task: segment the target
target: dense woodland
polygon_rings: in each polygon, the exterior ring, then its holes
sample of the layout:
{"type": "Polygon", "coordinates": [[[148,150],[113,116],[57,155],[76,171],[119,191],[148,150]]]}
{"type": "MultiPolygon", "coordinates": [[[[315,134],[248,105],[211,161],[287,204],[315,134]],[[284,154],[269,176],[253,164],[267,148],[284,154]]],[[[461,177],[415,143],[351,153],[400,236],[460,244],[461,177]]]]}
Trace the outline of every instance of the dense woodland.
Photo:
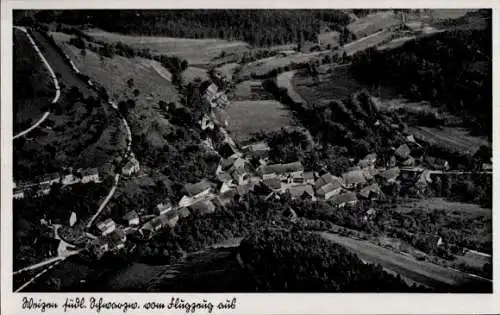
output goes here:
{"type": "MultiPolygon", "coordinates": [[[[35,22],[54,22],[77,25],[91,25],[112,32],[143,35],[158,35],[175,37],[198,38],[220,38],[230,40],[241,40],[257,46],[266,46],[314,41],[323,24],[332,28],[339,28],[349,23],[348,15],[339,10],[179,10],[80,10],[48,11],[42,10],[33,15],[35,22]]],[[[20,13],[19,19],[23,18],[20,13]]]]}
{"type": "Polygon", "coordinates": [[[414,100],[426,100],[436,107],[447,109],[452,113],[464,118],[465,123],[476,133],[487,135],[491,138],[492,128],[492,35],[490,18],[486,29],[449,31],[406,43],[403,47],[381,52],[371,48],[354,56],[352,67],[359,80],[375,86],[379,84],[395,88],[400,93],[414,100]]]}

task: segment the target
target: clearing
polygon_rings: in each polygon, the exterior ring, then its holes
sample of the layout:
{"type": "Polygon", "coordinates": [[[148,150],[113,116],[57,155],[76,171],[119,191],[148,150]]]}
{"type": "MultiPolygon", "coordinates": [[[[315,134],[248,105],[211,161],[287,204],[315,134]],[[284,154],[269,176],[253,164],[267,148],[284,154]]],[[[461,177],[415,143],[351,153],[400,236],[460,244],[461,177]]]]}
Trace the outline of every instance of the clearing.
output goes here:
{"type": "Polygon", "coordinates": [[[392,11],[387,11],[382,11],[370,14],[351,23],[347,27],[351,32],[355,34],[357,38],[360,38],[377,32],[381,30],[395,26],[401,23],[400,17],[392,11]]]}
{"type": "Polygon", "coordinates": [[[177,91],[170,81],[171,75],[161,64],[155,61],[138,57],[132,58],[117,56],[110,58],[103,57],[87,49],[84,57],[79,49],[67,43],[69,38],[66,34],[58,33],[52,33],[54,38],[81,71],[103,86],[116,102],[132,100],[136,105],[129,110],[127,117],[133,136],[138,136],[146,133],[148,143],[161,147],[167,142],[162,138],[170,129],[170,124],[160,113],[158,102],[162,100],[168,103],[176,101],[178,97],[177,91]],[[138,90],[139,94],[135,95],[133,90],[138,90]]]}
{"type": "Polygon", "coordinates": [[[277,101],[273,100],[261,100],[259,101],[233,101],[227,109],[227,113],[229,116],[229,127],[228,127],[236,141],[242,141],[246,140],[259,131],[270,132],[279,130],[283,127],[288,126],[292,123],[292,117],[290,112],[284,105],[277,101]]]}
{"type": "Polygon", "coordinates": [[[242,41],[229,41],[221,39],[196,39],[152,36],[138,36],[124,35],[102,31],[103,30],[92,29],[85,32],[96,39],[111,42],[122,42],[134,48],[141,49],[150,49],[153,54],[173,56],[177,56],[187,60],[189,64],[193,65],[210,64],[212,60],[221,55],[222,52],[231,53],[248,50],[248,44],[242,41]]]}

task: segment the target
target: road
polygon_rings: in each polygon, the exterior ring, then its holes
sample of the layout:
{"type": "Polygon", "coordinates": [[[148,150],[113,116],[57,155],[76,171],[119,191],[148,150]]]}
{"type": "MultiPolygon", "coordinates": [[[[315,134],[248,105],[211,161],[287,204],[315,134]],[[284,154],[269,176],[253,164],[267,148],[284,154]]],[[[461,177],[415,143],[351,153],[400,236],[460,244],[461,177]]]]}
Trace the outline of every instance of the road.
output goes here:
{"type": "Polygon", "coordinates": [[[116,173],[114,177],[114,183],[108,194],[99,207],[97,211],[87,224],[85,227],[90,228],[95,220],[100,214],[103,210],[109,201],[113,196],[116,190],[120,177],[120,173],[116,173]]]}
{"type": "Polygon", "coordinates": [[[431,288],[448,288],[470,286],[486,286],[491,285],[491,281],[477,276],[444,267],[423,261],[418,261],[410,257],[403,255],[373,244],[367,241],[357,240],[326,232],[320,232],[321,236],[328,240],[333,241],[347,248],[352,252],[358,255],[361,259],[370,263],[378,264],[387,269],[431,288]]]}
{"type": "MultiPolygon", "coordinates": [[[[54,99],[52,100],[52,104],[56,103],[60,97],[60,87],[54,71],[43,54],[41,52],[39,48],[31,36],[24,27],[13,27],[18,30],[19,30],[25,34],[28,38],[31,44],[41,59],[43,63],[48,70],[51,77],[53,81],[56,92],[54,99]]],[[[48,111],[43,114],[43,115],[38,121],[28,128],[20,132],[13,136],[13,139],[16,139],[25,135],[35,129],[49,116],[50,112],[48,111]]]]}

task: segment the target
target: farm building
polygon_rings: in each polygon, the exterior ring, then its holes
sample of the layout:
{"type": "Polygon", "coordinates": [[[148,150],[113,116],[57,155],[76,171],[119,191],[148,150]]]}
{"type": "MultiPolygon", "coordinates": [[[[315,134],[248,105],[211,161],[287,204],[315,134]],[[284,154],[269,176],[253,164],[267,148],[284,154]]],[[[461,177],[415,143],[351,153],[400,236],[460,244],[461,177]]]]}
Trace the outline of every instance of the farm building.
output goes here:
{"type": "Polygon", "coordinates": [[[302,185],[292,186],[286,190],[291,195],[292,199],[300,198],[309,199],[315,201],[316,199],[312,185],[306,184],[308,185],[302,185]]]}
{"type": "Polygon", "coordinates": [[[334,196],[339,194],[341,190],[341,185],[337,182],[332,182],[325,185],[324,185],[318,189],[316,191],[317,196],[324,200],[328,200],[334,196]]]}
{"type": "Polygon", "coordinates": [[[362,171],[360,170],[353,170],[342,174],[342,179],[344,183],[344,186],[349,189],[357,187],[366,183],[366,180],[362,171]]]}
{"type": "Polygon", "coordinates": [[[270,147],[264,142],[258,142],[244,147],[243,149],[246,154],[252,157],[257,158],[262,158],[267,157],[268,153],[269,153],[270,147]]]}
{"type": "Polygon", "coordinates": [[[116,225],[114,221],[110,218],[109,218],[104,221],[100,222],[97,224],[97,228],[101,233],[102,236],[107,235],[111,233],[116,229],[116,225]]]}

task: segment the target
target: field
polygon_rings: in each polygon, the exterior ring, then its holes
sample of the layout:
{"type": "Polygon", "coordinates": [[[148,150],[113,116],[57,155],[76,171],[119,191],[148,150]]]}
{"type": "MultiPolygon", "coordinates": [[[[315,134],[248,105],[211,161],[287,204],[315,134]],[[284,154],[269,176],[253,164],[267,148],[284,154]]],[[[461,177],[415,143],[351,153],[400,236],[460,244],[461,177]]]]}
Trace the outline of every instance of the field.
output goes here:
{"type": "Polygon", "coordinates": [[[226,109],[229,116],[229,128],[236,141],[245,141],[255,133],[261,131],[267,132],[278,131],[283,127],[288,126],[292,123],[292,118],[287,108],[286,108],[279,102],[272,100],[263,100],[259,101],[237,101],[231,102],[230,106],[226,109]]]}
{"type": "Polygon", "coordinates": [[[166,142],[162,136],[170,130],[169,122],[159,113],[158,101],[162,100],[168,103],[177,100],[178,95],[176,90],[169,80],[171,75],[162,65],[155,61],[138,57],[132,58],[126,58],[118,55],[111,58],[102,58],[94,52],[87,50],[85,56],[81,55],[80,50],[66,42],[68,36],[58,33],[53,33],[54,38],[75,63],[80,70],[105,87],[111,97],[117,102],[131,100],[135,100],[135,107],[129,110],[128,119],[133,135],[146,134],[148,142],[156,146],[163,146],[166,142]],[[133,79],[132,87],[127,84],[128,79],[133,79]],[[133,92],[136,88],[140,94],[136,97],[133,92]]]}
{"type": "Polygon", "coordinates": [[[391,39],[395,34],[391,31],[380,31],[347,44],[343,48],[347,55],[352,55],[358,52],[374,46],[380,45],[391,39]]]}
{"type": "Polygon", "coordinates": [[[464,153],[474,154],[478,150],[481,145],[489,145],[487,139],[470,135],[466,129],[463,128],[451,127],[433,128],[420,126],[418,127],[409,127],[409,131],[414,135],[416,139],[425,142],[436,145],[440,147],[446,148],[464,153]]]}
{"type": "Polygon", "coordinates": [[[307,103],[311,104],[318,103],[322,101],[326,101],[338,99],[342,100],[358,90],[365,88],[365,86],[358,82],[352,75],[349,69],[349,65],[331,67],[331,72],[324,75],[320,75],[317,82],[303,70],[298,72],[293,76],[292,81],[295,90],[307,103]]]}
{"type": "Polygon", "coordinates": [[[142,49],[146,48],[150,49],[153,54],[162,54],[172,56],[179,56],[188,61],[192,65],[209,64],[224,51],[226,53],[243,51],[247,50],[248,44],[241,41],[229,41],[221,39],[194,39],[166,37],[142,36],[133,36],[117,34],[94,29],[85,32],[98,40],[113,42],[122,42],[135,48],[142,49]]]}
{"type": "Polygon", "coordinates": [[[234,91],[229,95],[230,101],[234,101],[265,100],[274,99],[272,95],[266,92],[262,86],[262,81],[258,80],[249,80],[241,82],[236,85],[234,91]],[[254,90],[252,92],[252,86],[255,86],[254,90]]]}
{"type": "Polygon", "coordinates": [[[430,287],[443,287],[449,289],[455,286],[463,287],[467,290],[474,290],[472,287],[492,291],[491,283],[473,277],[466,274],[426,262],[416,260],[404,255],[395,253],[390,250],[377,246],[366,241],[356,240],[338,235],[324,232],[320,234],[325,238],[347,247],[351,251],[356,254],[363,260],[372,263],[380,264],[385,268],[406,277],[430,287]]]}
{"type": "Polygon", "coordinates": [[[55,95],[55,87],[47,69],[31,44],[26,34],[18,30],[14,30],[13,39],[14,44],[13,47],[13,86],[13,126],[14,134],[27,128],[42,117],[45,110],[50,108],[51,102],[55,95]]]}
{"type": "Polygon", "coordinates": [[[400,19],[398,15],[391,11],[383,11],[370,14],[353,22],[346,27],[359,38],[375,33],[383,29],[389,28],[400,24],[400,19]]]}
{"type": "Polygon", "coordinates": [[[340,34],[336,31],[328,31],[330,32],[325,32],[318,34],[318,40],[321,44],[322,45],[331,45],[331,47],[335,47],[339,45],[339,36],[340,34]]]}
{"type": "Polygon", "coordinates": [[[201,79],[201,81],[204,81],[209,79],[209,77],[206,69],[201,68],[197,67],[189,66],[186,70],[182,72],[182,76],[185,81],[190,82],[194,81],[197,79],[201,79]]]}
{"type": "Polygon", "coordinates": [[[275,56],[262,59],[249,63],[243,66],[240,73],[239,72],[239,77],[245,78],[250,77],[253,75],[258,76],[264,76],[274,69],[280,67],[290,66],[294,63],[302,63],[310,61],[315,59],[319,59],[323,55],[327,53],[315,52],[313,53],[298,53],[287,56],[275,56]]]}
{"type": "Polygon", "coordinates": [[[454,202],[448,201],[442,198],[430,198],[426,199],[400,203],[396,209],[397,211],[404,212],[409,212],[415,210],[420,210],[428,212],[431,211],[439,211],[441,210],[452,213],[457,212],[465,215],[472,216],[483,216],[491,218],[492,214],[492,209],[481,208],[478,204],[471,204],[459,202],[454,202]]]}

